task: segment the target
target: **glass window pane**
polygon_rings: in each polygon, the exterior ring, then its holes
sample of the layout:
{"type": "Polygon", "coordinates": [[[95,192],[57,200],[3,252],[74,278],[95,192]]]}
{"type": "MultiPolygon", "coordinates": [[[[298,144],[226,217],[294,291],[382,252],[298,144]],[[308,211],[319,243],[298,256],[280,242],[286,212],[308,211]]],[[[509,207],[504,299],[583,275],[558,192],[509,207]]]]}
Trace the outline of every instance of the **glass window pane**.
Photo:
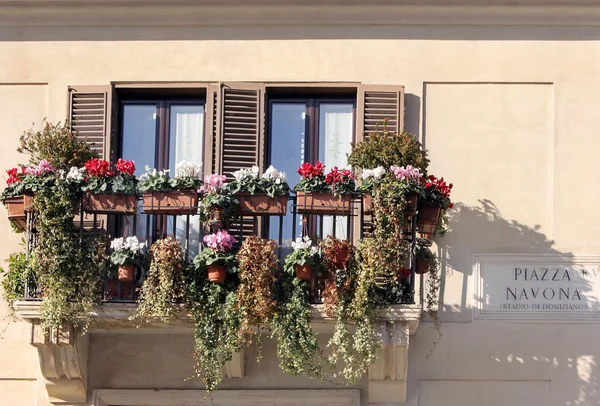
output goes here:
{"type": "MultiPolygon", "coordinates": [[[[122,158],[135,161],[136,167],[136,176],[142,175],[145,171],[144,167],[148,165],[153,168],[155,164],[155,155],[158,117],[157,116],[157,108],[155,104],[125,104],[123,110],[122,151],[122,158]]],[[[137,230],[131,230],[132,224],[129,217],[125,218],[123,235],[127,236],[131,235],[135,235],[141,240],[146,241],[146,215],[138,215],[137,224],[137,230]]]]}
{"type": "MultiPolygon", "coordinates": [[[[186,161],[194,163],[203,163],[204,119],[204,104],[197,104],[195,105],[171,105],[170,109],[169,126],[169,167],[171,176],[175,176],[175,172],[176,164],[182,161],[186,161]]],[[[189,258],[193,258],[199,252],[200,246],[200,233],[201,227],[200,216],[189,216],[189,258]]],[[[186,234],[187,224],[187,216],[177,216],[176,237],[184,246],[188,243],[186,234]]],[[[172,231],[173,219],[171,215],[168,219],[167,229],[172,231]]]]}
{"type": "MultiPolygon", "coordinates": [[[[306,132],[306,103],[272,103],[270,122],[271,126],[271,144],[270,163],[280,171],[286,173],[289,186],[293,187],[300,181],[300,176],[297,172],[297,168],[305,161],[306,132]]],[[[283,227],[283,256],[291,249],[292,233],[292,214],[288,207],[288,215],[284,218],[283,227]]],[[[275,218],[270,219],[269,237],[275,239],[279,238],[279,219],[275,218]]],[[[297,216],[296,235],[301,235],[301,216],[297,216]]]]}
{"type": "MultiPolygon", "coordinates": [[[[319,160],[326,165],[326,172],[330,170],[336,165],[339,169],[348,167],[347,156],[351,151],[351,144],[353,137],[354,108],[352,103],[321,103],[319,106],[319,160]]],[[[348,238],[348,223],[346,217],[336,217],[335,234],[337,238],[348,238]]],[[[333,216],[326,216],[323,220],[323,238],[329,234],[334,234],[333,229],[333,216]]]]}

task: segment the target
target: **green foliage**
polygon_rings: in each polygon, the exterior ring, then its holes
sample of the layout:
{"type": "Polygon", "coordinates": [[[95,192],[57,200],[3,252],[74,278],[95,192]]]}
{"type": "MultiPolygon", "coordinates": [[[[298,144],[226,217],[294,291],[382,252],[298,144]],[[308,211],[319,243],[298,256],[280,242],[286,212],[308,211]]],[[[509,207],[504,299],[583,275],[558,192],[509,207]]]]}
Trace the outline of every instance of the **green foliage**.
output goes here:
{"type": "Polygon", "coordinates": [[[238,271],[236,256],[233,252],[217,250],[206,247],[194,258],[193,262],[196,267],[201,268],[206,272],[207,267],[213,265],[222,265],[226,267],[229,273],[237,273],[238,271]]]}
{"type": "Polygon", "coordinates": [[[232,221],[237,215],[237,211],[240,201],[228,192],[223,194],[206,194],[201,202],[201,221],[207,221],[210,217],[212,209],[218,208],[223,211],[226,222],[232,221]]]}
{"type": "Polygon", "coordinates": [[[7,303],[12,313],[14,302],[23,298],[24,296],[25,285],[32,271],[28,261],[24,252],[10,254],[8,260],[8,267],[6,271],[2,268],[0,268],[0,274],[2,277],[2,283],[3,292],[2,297],[7,303]]]}
{"type": "Polygon", "coordinates": [[[15,182],[8,185],[1,193],[0,200],[4,205],[7,198],[21,196],[26,193],[34,194],[45,188],[52,187],[55,181],[55,177],[51,175],[43,176],[35,176],[31,174],[23,175],[23,180],[20,182],[15,182]]]}
{"type": "Polygon", "coordinates": [[[98,194],[115,194],[122,193],[128,195],[133,195],[137,193],[136,189],[137,181],[135,176],[124,173],[118,173],[113,176],[109,177],[89,176],[87,182],[81,186],[84,192],[90,192],[98,194]]]}
{"type": "Polygon", "coordinates": [[[157,318],[164,323],[169,322],[177,313],[172,303],[185,298],[185,283],[184,278],[185,254],[181,244],[171,237],[155,241],[150,249],[151,257],[150,269],[146,275],[139,299],[139,305],[134,318],[142,322],[146,322],[153,318],[157,318]]]}
{"type": "Polygon", "coordinates": [[[142,175],[139,179],[138,186],[138,190],[141,192],[165,192],[173,190],[187,190],[191,189],[196,190],[201,187],[201,180],[196,177],[189,176],[170,178],[167,171],[153,171],[142,175]]]}
{"type": "Polygon", "coordinates": [[[421,144],[416,138],[416,136],[406,132],[399,134],[389,132],[385,124],[382,134],[377,131],[370,135],[363,141],[353,146],[352,150],[348,157],[348,162],[353,168],[366,169],[371,169],[382,165],[387,171],[392,165],[399,166],[406,166],[410,164],[420,169],[423,174],[426,174],[429,163],[427,156],[427,151],[423,149],[421,144]]]}
{"type": "Polygon", "coordinates": [[[69,171],[72,166],[82,167],[84,163],[90,159],[98,156],[98,154],[89,148],[94,144],[90,144],[83,140],[79,140],[68,125],[59,123],[54,124],[44,121],[42,130],[31,129],[25,132],[20,138],[20,145],[17,150],[19,153],[28,153],[30,156],[29,163],[33,165],[38,165],[41,160],[46,159],[57,170],[69,171]]]}
{"type": "Polygon", "coordinates": [[[42,326],[46,328],[54,328],[64,324],[71,324],[85,330],[89,324],[92,307],[99,302],[102,285],[107,269],[107,242],[100,236],[91,236],[82,240],[75,231],[73,222],[74,212],[73,202],[76,196],[76,191],[72,183],[61,179],[56,179],[53,183],[42,189],[34,196],[34,202],[37,212],[37,244],[31,255],[31,268],[35,270],[38,282],[42,285],[43,298],[41,307],[42,319],[42,326]]]}
{"type": "Polygon", "coordinates": [[[185,299],[187,309],[191,313],[195,323],[194,342],[194,375],[202,380],[208,392],[215,390],[222,379],[222,369],[226,361],[231,360],[233,352],[241,350],[238,340],[238,332],[241,322],[239,314],[236,310],[237,304],[235,289],[238,282],[229,278],[223,285],[209,282],[205,267],[189,268],[186,274],[186,282],[187,290],[185,299]]]}
{"type": "Polygon", "coordinates": [[[325,175],[316,175],[312,177],[302,177],[298,184],[293,188],[297,191],[303,191],[311,193],[331,193],[331,189],[329,185],[325,183],[325,175]]]}

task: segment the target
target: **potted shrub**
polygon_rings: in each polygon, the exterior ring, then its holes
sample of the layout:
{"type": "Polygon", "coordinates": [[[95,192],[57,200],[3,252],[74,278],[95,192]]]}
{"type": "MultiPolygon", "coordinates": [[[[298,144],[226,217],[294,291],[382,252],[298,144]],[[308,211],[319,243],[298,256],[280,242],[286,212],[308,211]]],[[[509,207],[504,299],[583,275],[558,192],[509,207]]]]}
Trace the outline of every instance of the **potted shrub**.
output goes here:
{"type": "Polygon", "coordinates": [[[304,238],[299,237],[292,244],[293,252],[286,256],[285,261],[285,269],[293,269],[297,278],[303,280],[311,280],[313,267],[318,263],[318,248],[312,245],[312,241],[308,236],[302,237],[304,238]]]}
{"type": "Polygon", "coordinates": [[[381,181],[385,174],[385,168],[381,166],[373,169],[364,169],[361,174],[362,183],[358,189],[363,193],[363,213],[369,215],[373,213],[372,201],[372,197],[375,191],[375,186],[381,181]]]}
{"type": "Polygon", "coordinates": [[[418,197],[422,190],[421,181],[423,175],[422,174],[419,168],[414,167],[410,165],[405,166],[391,166],[390,170],[402,184],[406,201],[406,205],[404,211],[407,216],[411,217],[417,214],[418,204],[418,197]]]}
{"type": "Polygon", "coordinates": [[[113,251],[111,255],[111,262],[118,267],[118,281],[130,281],[134,280],[136,267],[141,264],[146,253],[146,244],[138,241],[137,237],[133,236],[124,238],[120,237],[113,240],[110,246],[113,251]]]}
{"type": "Polygon", "coordinates": [[[351,171],[346,169],[340,171],[336,166],[325,176],[324,171],[325,167],[320,161],[313,165],[309,163],[304,163],[299,167],[298,172],[302,177],[299,183],[295,188],[297,197],[297,213],[304,214],[343,215],[350,215],[352,194],[355,190],[354,176],[351,171]]]}
{"type": "Polygon", "coordinates": [[[290,188],[286,181],[286,174],[277,170],[271,165],[260,178],[259,175],[259,166],[254,166],[250,169],[241,169],[233,173],[235,180],[229,184],[229,189],[239,201],[238,214],[243,215],[257,216],[272,215],[285,215],[287,211],[287,202],[290,188]]]}
{"type": "Polygon", "coordinates": [[[146,166],[146,173],[140,176],[138,183],[138,189],[142,194],[143,203],[142,207],[146,214],[191,215],[197,214],[198,208],[199,195],[198,190],[201,185],[202,164],[195,164],[184,161],[177,163],[176,170],[176,174],[174,178],[169,177],[168,170],[158,171],[155,169],[151,171],[150,167],[146,166]]]}
{"type": "Polygon", "coordinates": [[[220,284],[224,283],[228,272],[234,273],[236,270],[236,259],[235,255],[232,251],[233,247],[236,242],[236,238],[229,234],[227,230],[218,230],[216,233],[204,236],[203,240],[206,246],[194,259],[194,264],[198,267],[205,267],[208,272],[208,277],[211,282],[220,284]]]}
{"type": "Polygon", "coordinates": [[[434,263],[438,260],[436,256],[428,247],[422,245],[418,247],[415,255],[416,267],[415,273],[420,274],[424,274],[428,272],[433,267],[438,266],[434,263]]]}
{"type": "Polygon", "coordinates": [[[418,226],[421,237],[431,241],[434,238],[441,220],[441,213],[454,206],[450,199],[450,195],[453,184],[447,184],[443,178],[437,178],[431,174],[429,177],[422,179],[422,198],[419,205],[419,217],[418,226]]]}
{"type": "Polygon", "coordinates": [[[87,180],[82,187],[83,192],[85,192],[83,199],[83,205],[85,213],[98,214],[122,214],[131,215],[136,213],[137,209],[137,201],[136,186],[137,180],[134,175],[135,169],[135,165],[133,161],[124,160],[120,158],[115,165],[117,171],[113,171],[108,161],[93,158],[84,164],[86,171],[87,180]]]}
{"type": "Polygon", "coordinates": [[[215,174],[205,176],[204,185],[199,189],[202,196],[201,213],[202,221],[208,221],[209,226],[216,229],[223,228],[235,216],[239,202],[231,193],[228,189],[226,181],[226,176],[215,174]]]}

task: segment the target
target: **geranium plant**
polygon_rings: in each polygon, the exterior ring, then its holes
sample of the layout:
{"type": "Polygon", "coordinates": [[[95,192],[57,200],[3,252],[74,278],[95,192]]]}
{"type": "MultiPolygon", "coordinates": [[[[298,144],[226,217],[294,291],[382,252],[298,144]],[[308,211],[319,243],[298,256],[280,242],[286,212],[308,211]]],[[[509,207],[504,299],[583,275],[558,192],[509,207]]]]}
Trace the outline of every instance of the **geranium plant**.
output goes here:
{"type": "Polygon", "coordinates": [[[143,262],[144,255],[146,254],[146,243],[139,242],[138,238],[134,236],[123,238],[122,236],[111,241],[110,247],[113,251],[111,255],[111,262],[114,264],[123,266],[132,265],[136,266],[143,262]]]}
{"type": "Polygon", "coordinates": [[[135,171],[135,165],[134,161],[130,161],[119,158],[115,166],[116,170],[112,170],[109,162],[104,160],[94,158],[83,164],[86,170],[87,178],[81,189],[85,192],[90,192],[98,194],[113,194],[122,193],[126,195],[132,195],[136,194],[136,188],[137,180],[134,175],[135,171]]]}
{"type": "Polygon", "coordinates": [[[228,185],[232,193],[249,193],[253,195],[259,193],[264,193],[272,198],[278,195],[288,195],[290,188],[286,181],[286,173],[280,172],[272,165],[259,177],[259,166],[254,166],[249,169],[243,168],[233,173],[235,180],[228,185]]]}
{"type": "Polygon", "coordinates": [[[202,164],[195,164],[184,161],[177,163],[175,178],[170,178],[169,174],[169,170],[164,170],[158,171],[147,166],[145,168],[146,172],[139,177],[138,188],[141,192],[166,192],[172,190],[195,190],[199,189],[202,183],[201,179],[202,173],[202,164]]]}

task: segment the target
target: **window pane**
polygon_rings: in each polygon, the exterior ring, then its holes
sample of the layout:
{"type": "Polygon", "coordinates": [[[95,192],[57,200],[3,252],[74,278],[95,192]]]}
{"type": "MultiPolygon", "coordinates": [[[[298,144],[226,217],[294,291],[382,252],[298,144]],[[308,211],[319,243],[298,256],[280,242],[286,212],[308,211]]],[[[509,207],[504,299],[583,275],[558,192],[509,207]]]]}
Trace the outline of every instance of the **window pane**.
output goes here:
{"type": "MultiPolygon", "coordinates": [[[[142,175],[145,171],[144,167],[148,165],[153,168],[155,164],[155,151],[157,132],[157,109],[155,104],[125,104],[123,111],[122,156],[125,159],[136,161],[136,176],[142,175]]],[[[131,230],[132,225],[129,218],[125,218],[124,231],[124,236],[135,235],[142,240],[146,240],[146,215],[138,215],[137,224],[137,230],[131,230]]]]}
{"type": "MultiPolygon", "coordinates": [[[[319,160],[326,165],[326,172],[330,170],[336,165],[339,169],[348,167],[347,156],[351,151],[351,144],[353,136],[353,103],[321,103],[319,107],[319,160]]],[[[335,234],[337,238],[348,238],[348,223],[346,217],[337,217],[336,224],[335,234]]],[[[333,234],[333,216],[326,216],[323,220],[323,238],[328,234],[333,234]]]]}
{"type": "MultiPolygon", "coordinates": [[[[175,172],[176,164],[182,161],[186,161],[194,163],[201,163],[203,159],[204,117],[204,105],[200,104],[196,105],[171,105],[170,110],[169,125],[169,167],[171,176],[175,176],[175,172]]],[[[200,244],[200,233],[201,227],[200,216],[189,216],[189,257],[192,258],[199,252],[200,244]]],[[[177,238],[185,247],[186,241],[187,216],[177,216],[176,233],[177,238]]],[[[167,229],[172,231],[173,221],[173,217],[169,215],[168,220],[167,229]]]]}
{"type": "MultiPolygon", "coordinates": [[[[296,169],[305,161],[306,129],[306,103],[273,103],[271,111],[271,150],[270,163],[279,170],[287,174],[287,180],[291,187],[295,186],[300,179],[296,169]]],[[[284,219],[283,228],[283,254],[285,255],[291,246],[292,234],[292,215],[289,209],[288,214],[284,219]]],[[[279,238],[279,219],[273,217],[270,221],[269,237],[275,239],[279,238]]],[[[296,236],[301,234],[301,216],[297,216],[296,236]]]]}

